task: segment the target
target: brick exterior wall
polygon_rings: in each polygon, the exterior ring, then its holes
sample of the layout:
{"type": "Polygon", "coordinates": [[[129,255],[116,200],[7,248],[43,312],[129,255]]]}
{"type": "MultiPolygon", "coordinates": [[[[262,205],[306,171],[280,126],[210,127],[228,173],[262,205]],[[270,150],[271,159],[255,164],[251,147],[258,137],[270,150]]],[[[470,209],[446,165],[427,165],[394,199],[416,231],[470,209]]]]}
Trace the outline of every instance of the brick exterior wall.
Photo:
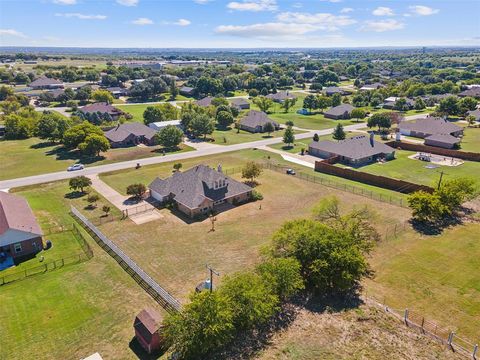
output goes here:
{"type": "Polygon", "coordinates": [[[18,258],[35,254],[43,250],[43,242],[41,237],[37,237],[31,239],[25,240],[20,242],[22,250],[21,252],[16,252],[15,249],[15,244],[11,244],[10,247],[10,255],[14,258],[18,258]]]}

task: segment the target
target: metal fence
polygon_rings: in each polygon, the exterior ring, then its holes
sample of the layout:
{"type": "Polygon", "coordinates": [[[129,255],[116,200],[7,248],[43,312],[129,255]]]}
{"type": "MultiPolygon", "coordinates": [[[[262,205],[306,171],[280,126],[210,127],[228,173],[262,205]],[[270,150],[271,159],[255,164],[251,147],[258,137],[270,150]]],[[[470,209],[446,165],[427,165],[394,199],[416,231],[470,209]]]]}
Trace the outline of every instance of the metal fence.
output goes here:
{"type": "Polygon", "coordinates": [[[420,332],[449,347],[451,350],[464,356],[475,360],[478,359],[479,353],[479,346],[470,340],[458,336],[454,331],[431,320],[426,318],[424,315],[408,309],[395,309],[385,304],[385,301],[381,302],[369,295],[364,297],[364,301],[382,308],[387,313],[395,317],[409,327],[415,329],[420,332]]]}
{"type": "Polygon", "coordinates": [[[73,237],[78,241],[83,251],[82,253],[75,254],[51,261],[46,262],[41,265],[10,274],[0,277],[0,286],[41,274],[61,268],[69,265],[76,264],[90,260],[93,256],[93,252],[89,245],[79,230],[74,225],[69,227],[73,237]]]}
{"type": "Polygon", "coordinates": [[[121,267],[156,301],[168,311],[171,312],[175,312],[180,310],[181,306],[180,302],[157,283],[115,244],[110,240],[85,217],[75,207],[71,206],[71,214],[79,221],[82,226],[103,249],[118,262],[121,267]]]}

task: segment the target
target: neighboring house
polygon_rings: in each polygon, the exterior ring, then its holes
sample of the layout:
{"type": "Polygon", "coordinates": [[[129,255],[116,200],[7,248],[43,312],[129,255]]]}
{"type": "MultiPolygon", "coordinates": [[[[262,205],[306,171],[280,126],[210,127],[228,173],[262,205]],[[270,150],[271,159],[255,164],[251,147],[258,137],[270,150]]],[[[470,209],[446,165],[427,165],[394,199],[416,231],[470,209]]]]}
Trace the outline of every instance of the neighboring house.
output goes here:
{"type": "Polygon", "coordinates": [[[124,114],[125,113],[121,110],[105,102],[97,102],[99,103],[90,104],[83,107],[79,109],[79,111],[86,115],[92,114],[94,113],[109,114],[112,119],[113,120],[117,120],[120,116],[124,114]]]}
{"type": "Polygon", "coordinates": [[[234,205],[250,200],[253,189],[249,186],[233,179],[223,174],[221,166],[216,170],[204,165],[198,165],[183,172],[175,172],[171,177],[164,179],[156,178],[149,186],[151,197],[163,203],[173,201],[177,206],[178,210],[192,218],[202,215],[207,215],[213,211],[220,205],[226,203],[234,205]]]}
{"type": "Polygon", "coordinates": [[[190,96],[194,95],[195,89],[191,87],[184,86],[179,88],[179,93],[186,96],[190,96]]]}
{"type": "Polygon", "coordinates": [[[476,121],[479,122],[480,122],[480,109],[475,109],[477,110],[469,111],[467,112],[467,116],[474,116],[476,121]]]}
{"type": "Polygon", "coordinates": [[[153,138],[156,133],[155,130],[143,124],[139,123],[127,123],[123,124],[120,124],[104,133],[105,137],[109,140],[112,148],[118,147],[122,147],[133,146],[140,144],[153,145],[153,138]]]}
{"type": "Polygon", "coordinates": [[[266,97],[278,103],[282,103],[287,99],[291,99],[295,98],[295,96],[291,94],[287,91],[288,92],[283,91],[279,91],[279,92],[271,94],[268,94],[266,97]]]}
{"type": "Polygon", "coordinates": [[[265,125],[270,122],[277,131],[281,126],[276,122],[268,117],[267,114],[261,111],[254,110],[250,110],[245,117],[239,120],[239,125],[240,129],[250,132],[255,133],[259,133],[265,132],[265,125]]]}
{"type": "Polygon", "coordinates": [[[360,90],[364,90],[368,91],[375,90],[382,88],[386,87],[385,86],[384,84],[376,82],[377,83],[367,84],[363,85],[360,89],[360,90]]]}
{"type": "Polygon", "coordinates": [[[163,328],[162,321],[163,321],[162,317],[158,312],[151,308],[146,308],[139,313],[136,317],[133,325],[135,332],[135,337],[139,343],[149,355],[161,349],[163,338],[161,332],[163,328]]]}
{"type": "Polygon", "coordinates": [[[449,134],[434,134],[425,138],[424,145],[439,147],[449,149],[458,148],[461,140],[460,139],[449,134]]]}
{"type": "Polygon", "coordinates": [[[0,124],[0,138],[3,138],[5,135],[5,125],[0,124]]]}
{"type": "Polygon", "coordinates": [[[128,95],[128,89],[119,87],[110,87],[105,89],[110,92],[114,98],[119,98],[120,96],[124,96],[128,95]]]}
{"type": "Polygon", "coordinates": [[[50,78],[44,76],[36,79],[28,85],[29,87],[37,90],[38,89],[49,89],[60,88],[64,88],[64,83],[61,81],[56,79],[50,78]]]}
{"type": "Polygon", "coordinates": [[[350,119],[352,110],[356,107],[349,104],[342,104],[335,107],[333,107],[328,110],[324,112],[324,116],[327,118],[338,120],[336,119],[350,119]]]}
{"type": "Polygon", "coordinates": [[[439,104],[441,100],[451,96],[456,96],[450,93],[445,93],[447,94],[442,94],[424,95],[420,97],[425,101],[430,102],[430,101],[434,103],[435,104],[439,104]]]}
{"type": "Polygon", "coordinates": [[[461,97],[473,97],[479,99],[480,99],[480,87],[473,87],[471,88],[466,90],[459,93],[458,96],[461,97]]]}
{"type": "Polygon", "coordinates": [[[211,106],[212,100],[215,98],[211,97],[205,97],[195,102],[198,106],[205,107],[211,106]]]}
{"type": "MultiPolygon", "coordinates": [[[[382,105],[383,108],[388,109],[395,109],[397,102],[397,101],[402,98],[398,98],[393,97],[385,99],[385,101],[382,105]],[[394,100],[391,99],[394,98],[394,100]]],[[[409,98],[405,98],[406,104],[406,108],[409,110],[413,109],[415,105],[415,101],[414,100],[409,98]]]]}
{"type": "Polygon", "coordinates": [[[0,252],[13,259],[31,256],[39,252],[43,249],[42,232],[28,203],[24,198],[15,195],[0,191],[0,252]]]}
{"type": "Polygon", "coordinates": [[[356,166],[362,165],[381,159],[389,160],[394,159],[395,153],[395,149],[374,140],[372,133],[370,137],[363,135],[350,138],[336,142],[327,140],[318,142],[314,141],[309,144],[309,154],[315,156],[327,159],[334,157],[339,157],[339,161],[345,164],[356,166]]]}
{"type": "Polygon", "coordinates": [[[51,95],[54,100],[56,100],[66,92],[64,91],[66,90],[58,88],[60,89],[56,89],[48,91],[47,93],[51,95]]]}
{"type": "Polygon", "coordinates": [[[230,101],[231,106],[235,107],[240,110],[243,110],[250,109],[250,104],[246,99],[242,98],[232,98],[234,99],[230,99],[229,103],[230,101]]]}
{"type": "Polygon", "coordinates": [[[148,124],[149,125],[147,126],[156,131],[158,131],[166,127],[167,126],[172,125],[177,127],[182,130],[183,130],[182,123],[181,125],[181,120],[171,120],[167,121],[155,122],[148,124]]]}
{"type": "Polygon", "coordinates": [[[326,87],[324,90],[324,91],[327,96],[331,96],[335,94],[346,95],[351,94],[351,92],[345,89],[344,89],[337,87],[326,87]]]}
{"type": "Polygon", "coordinates": [[[445,120],[441,118],[429,117],[424,118],[411,121],[401,121],[399,125],[399,130],[402,135],[416,137],[421,138],[425,138],[431,135],[438,134],[448,134],[457,137],[463,134],[463,128],[445,120]]]}

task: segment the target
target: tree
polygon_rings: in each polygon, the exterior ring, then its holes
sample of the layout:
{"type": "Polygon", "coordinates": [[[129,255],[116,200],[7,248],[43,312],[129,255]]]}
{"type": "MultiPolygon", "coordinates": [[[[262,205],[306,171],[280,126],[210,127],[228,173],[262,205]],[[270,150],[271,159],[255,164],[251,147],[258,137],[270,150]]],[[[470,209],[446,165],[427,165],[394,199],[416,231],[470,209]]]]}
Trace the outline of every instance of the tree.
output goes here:
{"type": "Polygon", "coordinates": [[[343,125],[339,123],[335,128],[333,132],[333,139],[338,140],[336,141],[344,140],[346,137],[345,130],[344,132],[343,125]]]}
{"type": "Polygon", "coordinates": [[[36,126],[36,119],[22,116],[16,113],[12,113],[4,117],[5,135],[6,139],[26,139],[32,137],[34,134],[36,126]]]}
{"type": "Polygon", "coordinates": [[[272,132],[276,131],[274,126],[271,122],[267,122],[264,126],[263,130],[269,135],[267,136],[270,136],[272,132]]]}
{"type": "Polygon", "coordinates": [[[103,135],[96,134],[92,134],[87,136],[83,142],[78,145],[78,149],[83,153],[90,156],[99,156],[101,152],[107,152],[110,148],[110,144],[107,138],[103,135]]]}
{"type": "Polygon", "coordinates": [[[319,136],[316,132],[313,137],[313,141],[318,142],[319,140],[319,136]]]}
{"type": "Polygon", "coordinates": [[[175,100],[179,94],[179,90],[173,81],[172,84],[170,86],[170,96],[172,100],[175,100]]]}
{"type": "Polygon", "coordinates": [[[331,96],[331,106],[334,107],[340,105],[342,102],[342,98],[340,94],[338,93],[336,93],[331,96]]]}
{"type": "Polygon", "coordinates": [[[273,236],[273,243],[271,252],[274,257],[287,258],[295,258],[301,265],[301,272],[307,288],[313,289],[324,292],[345,292],[350,290],[364,277],[369,275],[370,271],[364,254],[368,252],[369,247],[363,244],[364,239],[357,239],[347,231],[312,220],[305,219],[286,222],[273,236]]]}
{"type": "Polygon", "coordinates": [[[109,104],[113,103],[114,99],[114,98],[110,92],[106,90],[97,90],[92,93],[91,98],[96,102],[105,102],[109,104]]]}
{"type": "Polygon", "coordinates": [[[167,315],[165,322],[165,336],[168,343],[172,344],[174,351],[181,359],[192,359],[209,358],[208,354],[217,349],[221,348],[227,344],[234,338],[235,328],[233,323],[234,313],[230,300],[226,296],[216,290],[215,292],[202,292],[191,296],[190,303],[186,304],[180,312],[173,312],[167,315]]]}
{"type": "Polygon", "coordinates": [[[425,109],[426,106],[425,103],[422,98],[417,98],[415,101],[414,108],[419,111],[425,109]]]}
{"type": "Polygon", "coordinates": [[[81,193],[84,193],[84,189],[89,186],[91,186],[92,182],[88,177],[84,176],[76,176],[78,177],[71,178],[69,181],[69,185],[70,189],[75,191],[79,188],[81,193]]]}
{"type": "Polygon", "coordinates": [[[309,110],[309,112],[316,108],[316,100],[315,96],[310,94],[305,97],[303,103],[303,107],[309,110]]]}
{"type": "Polygon", "coordinates": [[[408,110],[408,106],[407,102],[405,98],[399,98],[401,99],[397,99],[394,106],[394,109],[400,111],[406,111],[408,110]]]}
{"type": "Polygon", "coordinates": [[[254,183],[256,178],[257,178],[261,175],[262,171],[262,167],[258,164],[252,161],[248,161],[242,169],[242,178],[247,179],[252,183],[254,183]]]}
{"type": "Polygon", "coordinates": [[[292,126],[287,126],[287,128],[285,130],[283,137],[283,141],[287,146],[291,146],[295,141],[294,131],[293,130],[292,126]]]}
{"type": "Polygon", "coordinates": [[[441,100],[437,109],[437,111],[443,114],[448,115],[453,115],[457,114],[459,109],[457,101],[458,101],[456,97],[454,96],[450,96],[441,100]]]}
{"type": "Polygon", "coordinates": [[[175,163],[173,166],[173,167],[176,172],[180,171],[180,170],[182,167],[183,166],[182,163],[175,163]]]}
{"type": "Polygon", "coordinates": [[[177,149],[183,139],[183,131],[176,126],[172,125],[168,125],[163,128],[154,135],[154,140],[155,144],[158,144],[169,150],[177,149]]]}
{"type": "Polygon", "coordinates": [[[4,101],[9,97],[14,95],[14,92],[12,88],[3,85],[3,86],[0,87],[0,101],[4,101]]]}
{"type": "Polygon", "coordinates": [[[360,108],[354,108],[351,112],[351,118],[356,119],[357,123],[359,120],[363,120],[366,116],[367,115],[366,111],[360,108]]]}
{"type": "Polygon", "coordinates": [[[476,109],[478,103],[476,99],[472,97],[464,97],[458,101],[458,113],[459,115],[463,115],[467,113],[468,111],[472,111],[476,109]]]}
{"type": "Polygon", "coordinates": [[[284,100],[282,104],[281,102],[281,108],[283,108],[285,113],[288,113],[289,109],[295,105],[297,99],[295,98],[288,98],[284,100]]]}
{"type": "Polygon", "coordinates": [[[234,315],[233,320],[236,329],[248,329],[266,322],[271,318],[278,308],[279,300],[278,296],[274,294],[269,285],[267,285],[259,275],[252,272],[240,272],[227,277],[223,281],[222,286],[219,291],[224,296],[228,299],[234,315]]]}
{"type": "Polygon", "coordinates": [[[147,106],[147,107],[143,113],[144,124],[147,125],[151,123],[165,121],[167,120],[164,114],[159,107],[155,106],[147,106]]]}
{"type": "Polygon", "coordinates": [[[407,197],[408,204],[412,211],[412,217],[417,220],[421,222],[430,222],[435,223],[441,219],[445,213],[445,209],[441,202],[439,197],[423,191],[417,191],[407,197]]]}
{"type": "Polygon", "coordinates": [[[133,197],[138,200],[139,199],[141,199],[145,193],[146,193],[147,189],[145,185],[141,183],[137,183],[129,185],[128,184],[126,191],[127,195],[129,195],[133,197]]]}
{"type": "Polygon", "coordinates": [[[259,273],[265,283],[272,288],[274,294],[276,294],[280,299],[284,300],[289,298],[294,295],[300,290],[304,288],[304,283],[301,274],[301,266],[297,259],[291,258],[272,258],[260,264],[256,269],[257,273],[259,273]]]}
{"type": "Polygon", "coordinates": [[[215,128],[215,122],[206,114],[195,114],[191,121],[189,125],[192,132],[195,136],[203,136],[205,140],[208,134],[212,134],[215,128]]]}
{"type": "Polygon", "coordinates": [[[263,96],[258,96],[260,97],[256,97],[253,101],[259,108],[260,110],[264,112],[268,112],[269,110],[273,105],[273,101],[270,99],[263,96]]]}
{"type": "Polygon", "coordinates": [[[103,213],[104,211],[105,216],[109,216],[108,215],[111,210],[110,206],[106,205],[105,204],[102,208],[103,213]]]}
{"type": "Polygon", "coordinates": [[[104,134],[100,127],[96,126],[92,124],[85,120],[83,123],[73,126],[66,130],[63,136],[63,144],[69,149],[73,149],[78,148],[79,144],[84,143],[86,138],[91,135],[95,134],[100,136],[104,136],[104,134]]]}
{"type": "Polygon", "coordinates": [[[470,115],[465,118],[466,122],[467,121],[469,128],[472,124],[473,126],[476,122],[476,117],[472,115],[470,115]]]}
{"type": "Polygon", "coordinates": [[[94,193],[90,194],[89,195],[87,198],[87,201],[90,205],[92,207],[97,207],[97,202],[100,198],[98,194],[94,193]]]}
{"type": "Polygon", "coordinates": [[[228,111],[219,111],[218,113],[217,111],[216,119],[219,126],[220,127],[224,129],[225,129],[232,124],[233,124],[234,120],[233,115],[228,111]]]}
{"type": "Polygon", "coordinates": [[[67,118],[56,112],[44,112],[41,116],[37,124],[35,133],[38,137],[42,139],[46,139],[52,142],[58,141],[62,140],[65,133],[71,125],[71,121],[67,118]]]}
{"type": "Polygon", "coordinates": [[[367,125],[370,128],[377,126],[380,132],[381,129],[389,129],[391,126],[391,118],[388,112],[380,112],[380,113],[376,113],[372,115],[372,116],[368,118],[367,125]]]}
{"type": "Polygon", "coordinates": [[[320,109],[321,112],[323,112],[323,110],[329,106],[330,106],[331,102],[330,98],[326,96],[317,96],[316,99],[316,108],[320,109]]]}

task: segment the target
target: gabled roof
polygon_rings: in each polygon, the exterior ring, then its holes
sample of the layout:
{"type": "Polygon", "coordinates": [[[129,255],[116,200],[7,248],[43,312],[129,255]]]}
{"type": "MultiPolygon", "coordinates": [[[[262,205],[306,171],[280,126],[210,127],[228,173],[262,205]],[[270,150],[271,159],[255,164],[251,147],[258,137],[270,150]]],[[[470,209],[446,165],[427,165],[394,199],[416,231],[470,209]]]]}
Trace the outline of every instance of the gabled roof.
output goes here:
{"type": "Polygon", "coordinates": [[[425,140],[429,140],[436,141],[449,144],[453,144],[452,145],[460,143],[460,139],[449,134],[434,134],[425,138],[425,140]]]}
{"type": "Polygon", "coordinates": [[[188,93],[194,91],[194,88],[193,87],[183,86],[178,90],[180,91],[188,93]]]}
{"type": "Polygon", "coordinates": [[[480,120],[480,109],[475,109],[477,110],[470,111],[469,110],[467,114],[470,116],[470,115],[475,117],[477,122],[478,121],[480,120]]]}
{"type": "Polygon", "coordinates": [[[84,106],[80,109],[81,112],[86,113],[95,113],[99,112],[103,114],[103,113],[107,113],[111,115],[123,114],[123,111],[105,102],[99,102],[97,103],[91,104],[84,106]]]}
{"type": "Polygon", "coordinates": [[[464,97],[468,96],[475,97],[480,97],[480,87],[474,87],[470,89],[468,89],[459,93],[459,96],[464,96],[464,97]]]}
{"type": "Polygon", "coordinates": [[[108,139],[113,142],[120,142],[126,140],[132,133],[136,137],[144,137],[149,140],[153,138],[156,133],[156,131],[145,125],[140,123],[124,123],[126,124],[121,124],[114,128],[109,130],[104,133],[107,138],[108,139]]]}
{"type": "Polygon", "coordinates": [[[399,127],[400,130],[407,130],[424,133],[425,134],[450,134],[462,130],[462,127],[456,125],[441,118],[428,117],[426,118],[419,119],[412,121],[404,121],[400,122],[399,127]]]}
{"type": "Polygon", "coordinates": [[[207,199],[214,201],[220,200],[241,194],[252,190],[250,187],[225,175],[221,172],[215,170],[205,165],[198,165],[183,172],[177,172],[167,179],[161,179],[157,177],[148,187],[162,196],[168,196],[173,195],[173,199],[191,209],[197,208],[207,199]],[[226,186],[215,189],[213,185],[216,182],[222,182],[226,181],[226,186]]]}
{"type": "Polygon", "coordinates": [[[38,87],[54,85],[61,85],[64,83],[61,81],[53,78],[49,78],[45,76],[43,76],[36,79],[28,85],[31,87],[38,87]]]}
{"type": "Polygon", "coordinates": [[[229,100],[232,105],[236,105],[238,106],[245,105],[249,105],[249,103],[246,99],[242,98],[234,98],[229,100]]]}
{"type": "Polygon", "coordinates": [[[41,236],[42,232],[30,207],[25,199],[19,196],[0,191],[0,235],[1,235],[10,229],[21,231],[34,234],[41,236]]]}
{"type": "Polygon", "coordinates": [[[258,126],[265,126],[266,123],[270,123],[276,127],[280,126],[279,125],[278,123],[268,117],[267,114],[261,111],[255,110],[250,110],[247,114],[246,116],[241,119],[240,120],[240,124],[248,127],[255,128],[258,126]]]}
{"type": "Polygon", "coordinates": [[[289,99],[295,98],[295,96],[290,93],[283,91],[278,92],[273,94],[268,94],[266,97],[273,100],[282,101],[289,99]]]}
{"type": "Polygon", "coordinates": [[[134,323],[134,327],[138,327],[141,323],[149,333],[153,334],[157,332],[161,326],[163,321],[162,317],[158,312],[151,308],[146,308],[137,315],[134,323]]]}
{"type": "Polygon", "coordinates": [[[350,113],[355,107],[350,104],[342,104],[335,107],[333,107],[326,111],[324,114],[335,116],[339,116],[342,115],[346,112],[350,113]]]}
{"type": "Polygon", "coordinates": [[[210,106],[213,99],[213,97],[206,97],[196,101],[196,104],[199,106],[206,107],[210,106]]]}
{"type": "Polygon", "coordinates": [[[380,154],[390,154],[396,150],[382,143],[369,139],[368,136],[363,135],[361,136],[357,136],[336,142],[327,140],[318,142],[314,141],[310,143],[309,147],[322,151],[346,157],[353,160],[366,158],[367,157],[380,154]]]}

